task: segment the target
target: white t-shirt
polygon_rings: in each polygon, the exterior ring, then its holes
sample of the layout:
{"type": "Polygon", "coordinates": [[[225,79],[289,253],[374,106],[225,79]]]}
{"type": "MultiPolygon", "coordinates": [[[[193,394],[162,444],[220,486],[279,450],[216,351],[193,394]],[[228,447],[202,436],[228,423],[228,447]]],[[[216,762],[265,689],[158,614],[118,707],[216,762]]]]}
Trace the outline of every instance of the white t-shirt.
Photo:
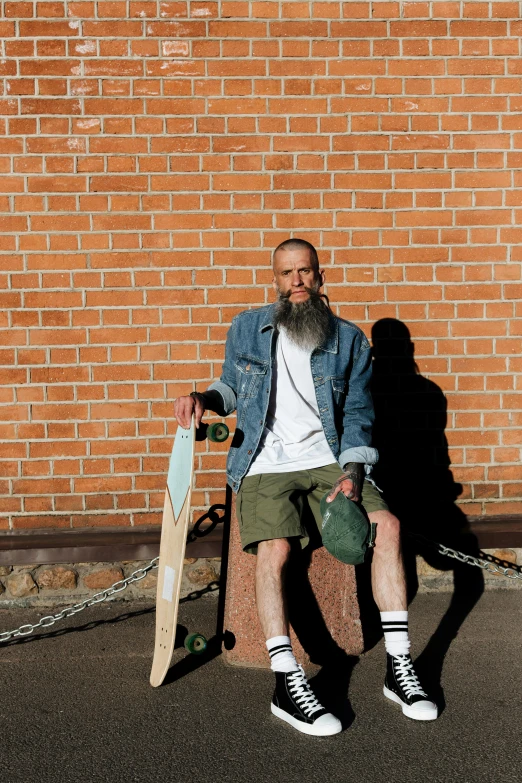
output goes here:
{"type": "Polygon", "coordinates": [[[290,340],[285,331],[281,329],[278,337],[276,351],[276,361],[274,365],[266,424],[258,449],[246,475],[256,475],[262,473],[280,473],[322,467],[336,462],[325,436],[320,418],[310,364],[311,350],[303,349],[290,340]]]}

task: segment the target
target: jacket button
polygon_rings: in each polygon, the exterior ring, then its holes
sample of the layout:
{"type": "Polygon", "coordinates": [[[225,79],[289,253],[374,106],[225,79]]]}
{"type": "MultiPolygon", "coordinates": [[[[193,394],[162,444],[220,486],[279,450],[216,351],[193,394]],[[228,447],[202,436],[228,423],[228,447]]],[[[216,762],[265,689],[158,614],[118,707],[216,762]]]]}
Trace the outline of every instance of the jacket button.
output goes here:
{"type": "Polygon", "coordinates": [[[252,450],[248,450],[248,455],[251,455],[252,454],[252,450]]]}
{"type": "Polygon", "coordinates": [[[246,365],[246,368],[245,368],[247,372],[251,369],[251,365],[250,364],[246,365]]]}

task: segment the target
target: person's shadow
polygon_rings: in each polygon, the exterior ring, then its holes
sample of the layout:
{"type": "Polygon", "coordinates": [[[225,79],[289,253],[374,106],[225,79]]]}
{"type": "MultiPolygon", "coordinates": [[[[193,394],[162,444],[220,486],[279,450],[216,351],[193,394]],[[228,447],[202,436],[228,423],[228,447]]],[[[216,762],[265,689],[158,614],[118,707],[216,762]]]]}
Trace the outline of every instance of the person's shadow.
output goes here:
{"type": "MultiPolygon", "coordinates": [[[[443,695],[440,682],[444,658],[465,619],[479,599],[484,589],[484,579],[480,570],[438,554],[435,548],[415,538],[415,534],[476,556],[479,552],[476,539],[470,531],[466,516],[454,502],[464,489],[453,478],[445,433],[447,418],[447,403],[442,390],[433,382],[421,375],[414,359],[414,346],[407,326],[399,320],[387,318],[375,323],[372,329],[373,355],[373,371],[372,390],[376,415],[372,440],[379,453],[379,461],[374,470],[373,476],[391,510],[401,521],[410,602],[418,590],[415,555],[420,553],[429,565],[442,571],[453,570],[454,591],[449,607],[416,663],[417,670],[431,692],[443,703],[443,695]]],[[[371,626],[372,612],[368,617],[371,626]]]]}

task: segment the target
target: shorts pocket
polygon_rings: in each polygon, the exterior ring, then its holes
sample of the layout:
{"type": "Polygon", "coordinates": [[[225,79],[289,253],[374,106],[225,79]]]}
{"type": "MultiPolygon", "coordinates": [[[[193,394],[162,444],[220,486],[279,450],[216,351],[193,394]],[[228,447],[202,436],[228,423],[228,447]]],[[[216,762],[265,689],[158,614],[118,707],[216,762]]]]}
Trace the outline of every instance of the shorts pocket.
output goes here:
{"type": "Polygon", "coordinates": [[[238,521],[240,532],[245,529],[254,527],[256,520],[256,514],[258,498],[258,490],[261,478],[261,474],[255,476],[244,478],[236,498],[236,514],[238,521]]]}

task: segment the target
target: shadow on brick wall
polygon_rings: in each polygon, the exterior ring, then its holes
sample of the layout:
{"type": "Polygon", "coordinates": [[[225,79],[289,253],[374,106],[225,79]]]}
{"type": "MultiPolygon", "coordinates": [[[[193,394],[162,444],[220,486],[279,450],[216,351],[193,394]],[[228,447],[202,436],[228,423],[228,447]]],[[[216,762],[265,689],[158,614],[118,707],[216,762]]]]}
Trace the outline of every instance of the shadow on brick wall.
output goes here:
{"type": "MultiPolygon", "coordinates": [[[[410,537],[408,533],[417,534],[470,554],[479,555],[478,541],[469,530],[466,516],[455,503],[463,487],[453,479],[445,431],[447,420],[447,404],[443,392],[435,383],[421,375],[414,359],[414,346],[407,326],[399,320],[387,318],[375,323],[372,330],[373,354],[373,375],[372,390],[375,406],[374,444],[379,450],[380,458],[374,473],[375,482],[382,489],[390,509],[401,519],[410,601],[415,597],[418,587],[415,555],[420,554],[432,567],[442,571],[453,570],[454,589],[450,605],[417,662],[417,666],[427,685],[440,690],[440,676],[445,655],[463,622],[482,594],[484,587],[482,571],[434,553],[433,549],[410,537]]],[[[381,635],[379,619],[369,586],[369,568],[359,569],[358,584],[361,595],[361,609],[366,645],[371,647],[381,635]]],[[[411,637],[415,648],[415,628],[411,637]]]]}

